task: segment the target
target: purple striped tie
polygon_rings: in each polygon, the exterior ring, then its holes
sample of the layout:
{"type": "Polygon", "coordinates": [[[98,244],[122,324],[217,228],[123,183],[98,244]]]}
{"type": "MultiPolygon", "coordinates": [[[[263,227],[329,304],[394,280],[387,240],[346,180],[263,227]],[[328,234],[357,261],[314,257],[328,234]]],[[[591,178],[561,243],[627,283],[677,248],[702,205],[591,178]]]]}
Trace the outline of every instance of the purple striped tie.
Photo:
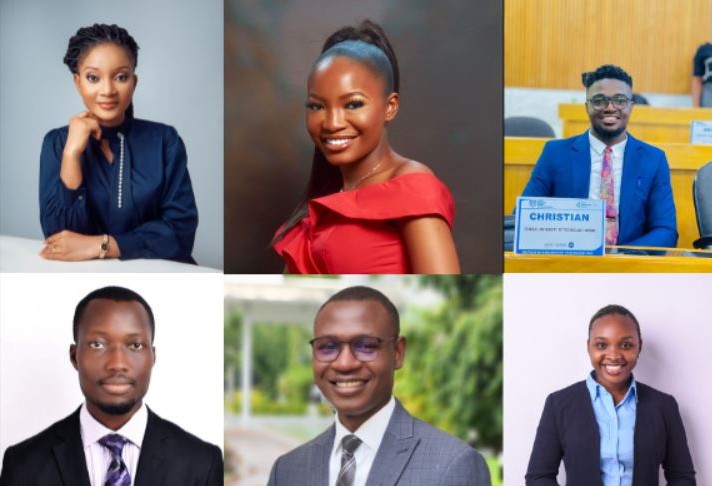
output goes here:
{"type": "Polygon", "coordinates": [[[111,454],[111,462],[108,469],[104,486],[131,486],[131,478],[127,467],[122,458],[122,450],[124,446],[128,441],[120,435],[116,434],[110,434],[101,438],[98,442],[109,450],[111,454]]]}

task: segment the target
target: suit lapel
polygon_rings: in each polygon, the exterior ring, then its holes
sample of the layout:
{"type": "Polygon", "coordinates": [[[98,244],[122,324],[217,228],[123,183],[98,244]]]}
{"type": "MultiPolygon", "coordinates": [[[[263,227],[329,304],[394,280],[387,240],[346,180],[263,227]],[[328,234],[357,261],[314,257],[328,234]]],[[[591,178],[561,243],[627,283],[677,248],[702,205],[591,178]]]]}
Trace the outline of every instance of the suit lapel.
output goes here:
{"type": "Polygon", "coordinates": [[[420,440],[414,436],[414,419],[396,399],[396,405],[371,469],[366,486],[392,486],[396,485],[420,440]]]}
{"type": "Polygon", "coordinates": [[[90,484],[87,466],[80,432],[79,409],[57,425],[56,434],[63,440],[53,447],[53,452],[63,483],[68,486],[89,486],[90,484]]]}
{"type": "Polygon", "coordinates": [[[141,448],[134,486],[155,486],[163,484],[164,476],[166,470],[164,464],[164,452],[162,443],[167,434],[166,430],[163,426],[163,420],[148,409],[148,417],[146,430],[141,448]]]}
{"type": "Polygon", "coordinates": [[[571,184],[572,192],[569,197],[588,198],[590,181],[591,166],[591,162],[589,136],[588,132],[579,136],[570,147],[571,153],[571,184]]]}
{"type": "Polygon", "coordinates": [[[329,429],[322,434],[312,443],[307,461],[308,475],[308,484],[315,486],[327,486],[329,477],[329,460],[335,437],[335,427],[333,424],[329,429]]]}
{"type": "MultiPolygon", "coordinates": [[[[588,388],[584,380],[581,387],[582,410],[585,415],[584,418],[589,436],[596,440],[591,441],[593,451],[589,455],[586,459],[589,461],[586,467],[590,471],[596,471],[600,469],[601,460],[600,445],[600,434],[597,421],[588,388]]],[[[591,478],[591,484],[598,486],[603,486],[602,478],[591,478]]]]}
{"type": "Polygon", "coordinates": [[[637,395],[636,410],[636,418],[634,434],[634,450],[632,486],[640,486],[642,480],[640,476],[642,475],[641,470],[645,462],[644,453],[651,445],[650,441],[651,439],[650,432],[654,429],[654,425],[650,423],[650,410],[648,407],[649,402],[647,401],[645,386],[638,381],[636,391],[637,395]]]}
{"type": "Polygon", "coordinates": [[[619,200],[619,241],[625,241],[629,239],[628,235],[624,231],[626,227],[625,222],[626,218],[632,213],[635,196],[637,182],[636,175],[641,174],[643,161],[640,152],[641,144],[628,133],[628,139],[624,153],[623,167],[619,200]]]}

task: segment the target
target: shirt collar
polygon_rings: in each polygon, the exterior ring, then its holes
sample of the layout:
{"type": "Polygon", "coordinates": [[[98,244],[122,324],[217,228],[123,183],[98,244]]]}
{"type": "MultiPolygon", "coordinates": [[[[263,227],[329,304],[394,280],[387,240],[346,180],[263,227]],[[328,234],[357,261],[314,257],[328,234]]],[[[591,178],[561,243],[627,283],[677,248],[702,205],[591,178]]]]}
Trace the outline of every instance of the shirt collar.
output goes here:
{"type": "Polygon", "coordinates": [[[80,415],[80,427],[83,445],[85,449],[96,442],[103,437],[109,434],[118,434],[129,440],[131,443],[140,448],[141,446],[147,425],[148,413],[145,403],[142,403],[140,407],[129,420],[128,422],[119,429],[115,431],[102,424],[91,415],[87,408],[86,403],[81,406],[80,415]]]}
{"type": "Polygon", "coordinates": [[[344,436],[351,434],[355,435],[367,446],[375,452],[378,450],[395,408],[395,400],[392,395],[389,402],[360,426],[356,431],[352,432],[342,425],[337,415],[335,422],[336,434],[334,443],[338,445],[334,449],[335,454],[341,454],[341,441],[344,436]]]}
{"type": "Polygon", "coordinates": [[[101,137],[104,139],[114,139],[118,138],[118,133],[122,133],[124,136],[128,134],[132,123],[133,117],[128,114],[126,114],[121,124],[117,126],[113,127],[101,126],[101,137]]]}
{"type": "MultiPolygon", "coordinates": [[[[590,147],[598,156],[602,156],[605,149],[607,145],[592,134],[591,129],[588,132],[590,147]]],[[[626,136],[624,140],[612,146],[611,146],[613,153],[614,157],[620,157],[624,151],[627,143],[628,138],[626,132],[626,136]]]]}
{"type": "MultiPolygon", "coordinates": [[[[590,396],[592,402],[603,393],[610,394],[605,388],[595,380],[595,371],[593,371],[586,377],[586,383],[590,396]]],[[[637,386],[634,376],[632,376],[631,383],[624,397],[619,404],[626,402],[629,396],[633,396],[637,404],[638,401],[637,386]]]]}

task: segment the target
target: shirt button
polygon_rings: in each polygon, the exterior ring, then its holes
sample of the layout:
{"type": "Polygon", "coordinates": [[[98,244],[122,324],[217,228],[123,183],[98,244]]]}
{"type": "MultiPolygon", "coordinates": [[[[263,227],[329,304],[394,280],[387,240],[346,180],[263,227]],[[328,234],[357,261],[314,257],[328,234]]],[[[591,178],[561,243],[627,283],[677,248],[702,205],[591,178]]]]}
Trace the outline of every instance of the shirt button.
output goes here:
{"type": "Polygon", "coordinates": [[[83,195],[79,195],[78,198],[80,200],[84,199],[83,198],[83,195]]]}

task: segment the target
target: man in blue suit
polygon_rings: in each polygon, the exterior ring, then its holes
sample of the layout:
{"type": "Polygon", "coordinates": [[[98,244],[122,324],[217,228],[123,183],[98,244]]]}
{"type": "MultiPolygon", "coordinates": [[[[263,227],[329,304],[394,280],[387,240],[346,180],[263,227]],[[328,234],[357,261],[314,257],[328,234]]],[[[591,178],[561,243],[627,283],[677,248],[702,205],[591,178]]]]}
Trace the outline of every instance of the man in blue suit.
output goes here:
{"type": "Polygon", "coordinates": [[[664,151],[634,138],[626,130],[632,107],[632,77],[619,67],[605,64],[592,72],[583,73],[582,80],[586,90],[586,108],[592,126],[587,132],[571,138],[551,141],[546,144],[522,195],[526,197],[550,197],[602,199],[606,201],[606,245],[620,245],[660,247],[675,247],[678,239],[675,208],[670,181],[670,172],[664,151]]]}

